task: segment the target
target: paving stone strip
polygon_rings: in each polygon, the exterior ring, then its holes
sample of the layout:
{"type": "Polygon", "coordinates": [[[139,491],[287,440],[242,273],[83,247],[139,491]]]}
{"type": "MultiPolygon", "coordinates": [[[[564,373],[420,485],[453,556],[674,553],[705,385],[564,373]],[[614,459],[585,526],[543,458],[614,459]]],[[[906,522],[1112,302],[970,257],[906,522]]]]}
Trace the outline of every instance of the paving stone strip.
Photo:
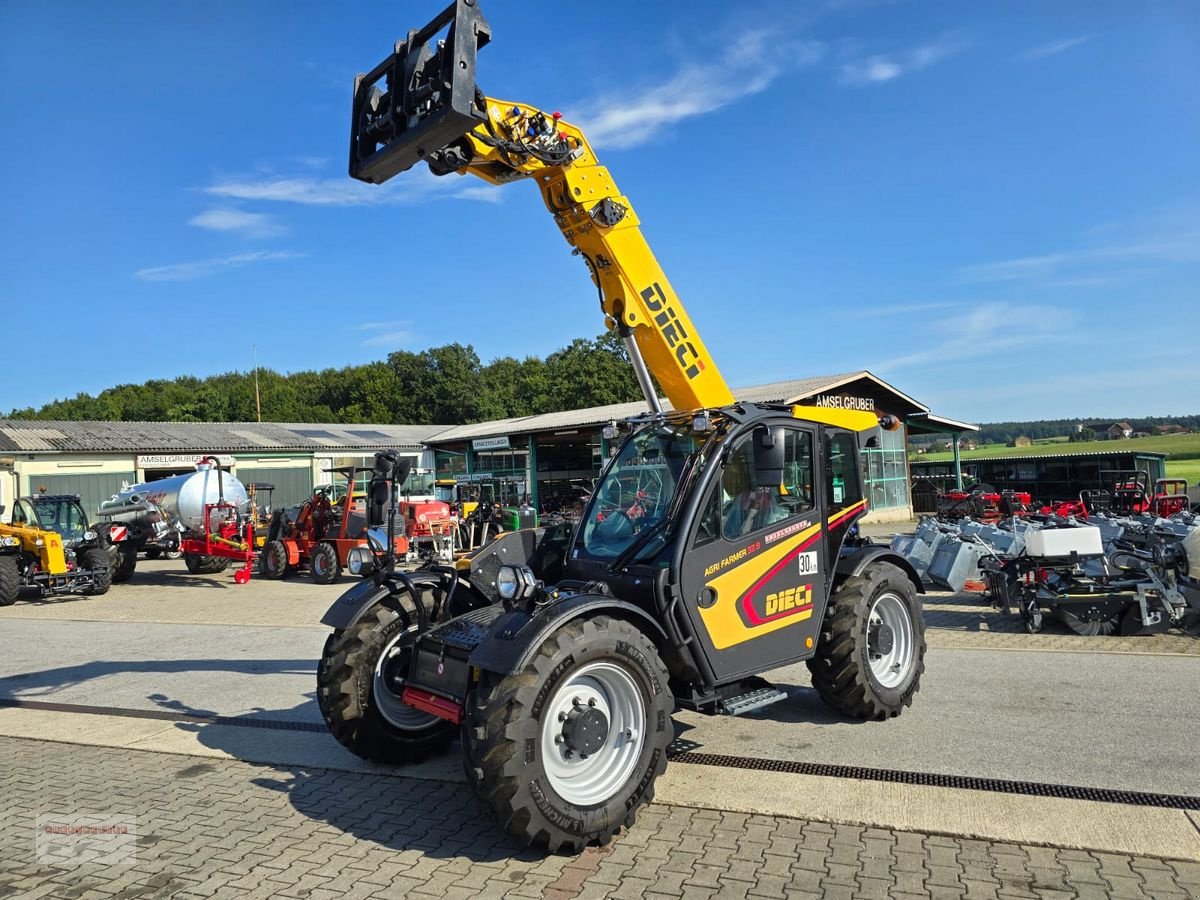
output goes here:
{"type": "Polygon", "coordinates": [[[1200,897],[1200,863],[1016,845],[659,804],[644,810],[636,827],[605,848],[590,848],[578,857],[550,856],[515,844],[484,816],[469,790],[458,784],[312,768],[269,766],[138,751],[0,737],[0,897],[39,898],[395,898],[399,897],[654,898],[999,898],[1200,897]],[[136,845],[120,864],[44,865],[35,851],[35,823],[89,813],[116,821],[136,821],[136,845]]]}

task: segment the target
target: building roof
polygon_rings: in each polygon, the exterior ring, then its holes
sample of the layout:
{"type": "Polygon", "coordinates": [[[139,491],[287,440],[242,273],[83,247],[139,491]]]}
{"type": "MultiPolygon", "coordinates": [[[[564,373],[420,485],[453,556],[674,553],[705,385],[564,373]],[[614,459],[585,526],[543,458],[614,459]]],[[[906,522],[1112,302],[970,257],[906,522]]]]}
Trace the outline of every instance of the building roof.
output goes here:
{"type": "MultiPolygon", "coordinates": [[[[428,442],[438,444],[496,436],[563,431],[599,425],[637,415],[647,410],[644,400],[575,410],[549,413],[450,427],[434,435],[428,442]]],[[[854,372],[819,376],[732,389],[736,399],[747,403],[794,402],[833,390],[844,385],[863,379],[872,381],[921,410],[928,411],[927,407],[900,392],[866,370],[854,372]]],[[[660,397],[664,409],[670,409],[672,404],[660,397]]]]}
{"type": "Polygon", "coordinates": [[[103,421],[52,421],[0,420],[0,452],[18,453],[74,452],[213,453],[311,451],[331,450],[420,449],[424,441],[446,427],[439,425],[308,424],[294,423],[171,423],[103,421]]]}

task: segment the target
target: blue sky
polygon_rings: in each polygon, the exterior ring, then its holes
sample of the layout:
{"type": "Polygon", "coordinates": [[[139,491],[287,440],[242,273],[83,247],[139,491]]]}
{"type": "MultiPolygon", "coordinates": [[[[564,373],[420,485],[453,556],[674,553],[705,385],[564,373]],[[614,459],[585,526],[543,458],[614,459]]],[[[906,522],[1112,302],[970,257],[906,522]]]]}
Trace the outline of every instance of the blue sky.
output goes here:
{"type": "MultiPolygon", "coordinates": [[[[1200,6],[1194,3],[743,2],[549,4],[484,1],[495,39],[480,55],[480,84],[490,95],[540,104],[581,125],[638,211],[645,233],[731,385],[868,368],[945,414],[971,420],[1200,412],[1200,6]]],[[[481,190],[483,182],[411,171],[376,189],[345,175],[351,79],[377,63],[406,31],[430,20],[442,2],[375,3],[0,3],[0,155],[0,279],[10,352],[0,411],[144,379],[250,369],[254,344],[260,364],[284,371],[346,365],[453,341],[473,344],[481,356],[543,354],[602,329],[592,286],[528,184],[481,190]]]]}

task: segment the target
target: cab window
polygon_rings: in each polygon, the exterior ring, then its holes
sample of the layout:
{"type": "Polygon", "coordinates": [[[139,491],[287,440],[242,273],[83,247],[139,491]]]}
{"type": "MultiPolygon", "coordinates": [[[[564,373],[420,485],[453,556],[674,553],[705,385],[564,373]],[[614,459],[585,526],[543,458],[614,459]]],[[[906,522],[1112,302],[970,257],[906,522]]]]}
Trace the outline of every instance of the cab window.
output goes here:
{"type": "Polygon", "coordinates": [[[813,440],[811,432],[786,427],[783,431],[784,449],[784,468],[779,484],[757,484],[754,460],[754,433],[745,435],[737,441],[727,459],[719,482],[714,487],[701,513],[694,546],[700,546],[713,540],[719,535],[728,540],[734,540],[813,509],[813,440]]]}
{"type": "Polygon", "coordinates": [[[848,432],[833,432],[828,436],[827,487],[829,502],[833,507],[841,507],[851,505],[863,498],[855,435],[848,432]]]}

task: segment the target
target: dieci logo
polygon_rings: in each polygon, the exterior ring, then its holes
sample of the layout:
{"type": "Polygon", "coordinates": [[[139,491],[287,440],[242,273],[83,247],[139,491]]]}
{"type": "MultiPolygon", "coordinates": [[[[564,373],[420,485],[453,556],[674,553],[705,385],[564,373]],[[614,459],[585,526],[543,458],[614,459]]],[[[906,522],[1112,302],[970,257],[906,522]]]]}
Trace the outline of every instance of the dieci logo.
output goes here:
{"type": "Polygon", "coordinates": [[[767,595],[765,605],[765,616],[769,619],[788,613],[801,612],[811,608],[811,585],[802,585],[767,595]]]}
{"type": "Polygon", "coordinates": [[[654,314],[654,320],[669,347],[674,353],[680,366],[689,380],[693,379],[705,368],[679,319],[675,310],[667,301],[659,283],[654,284],[640,292],[647,307],[654,314]],[[689,363],[689,355],[693,361],[689,363]]]}

